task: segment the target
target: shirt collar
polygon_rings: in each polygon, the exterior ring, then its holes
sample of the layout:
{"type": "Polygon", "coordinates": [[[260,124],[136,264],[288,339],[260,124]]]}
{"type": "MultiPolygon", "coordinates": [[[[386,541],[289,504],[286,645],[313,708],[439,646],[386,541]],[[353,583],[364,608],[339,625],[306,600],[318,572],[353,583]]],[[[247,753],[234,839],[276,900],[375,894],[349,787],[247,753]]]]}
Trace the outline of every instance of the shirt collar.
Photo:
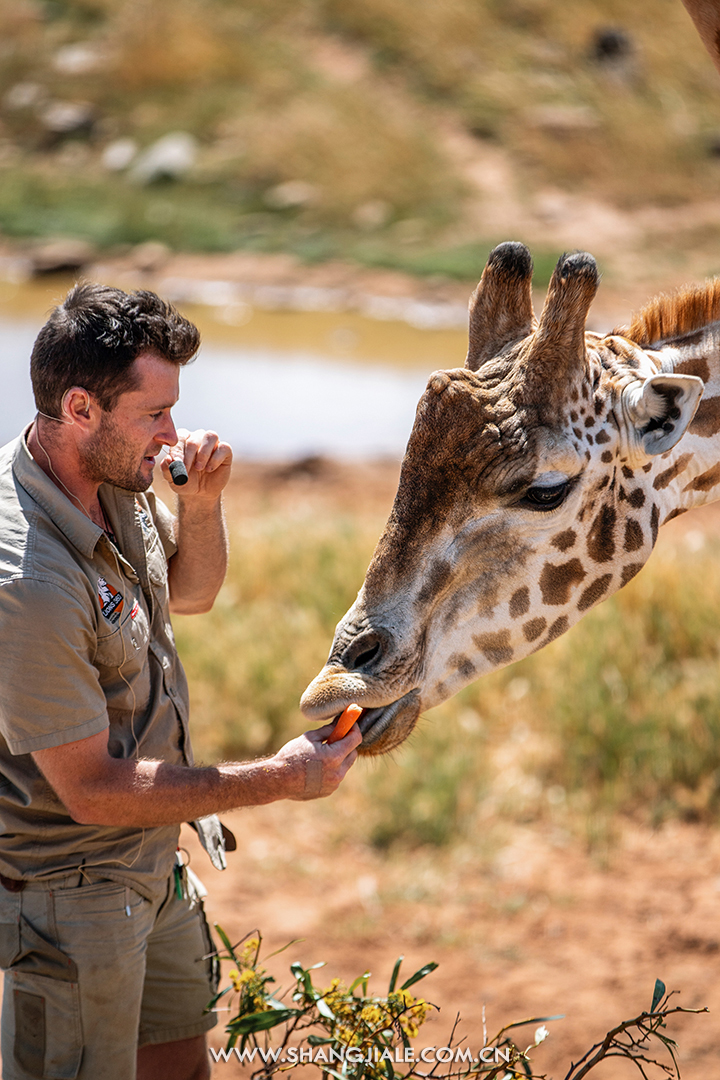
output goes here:
{"type": "Polygon", "coordinates": [[[78,551],[88,558],[92,556],[98,541],[104,534],[103,530],[73,504],[70,500],[43,471],[32,456],[27,445],[27,436],[31,426],[29,425],[16,440],[12,462],[13,472],[17,480],[24,489],[46,513],[78,551]]]}

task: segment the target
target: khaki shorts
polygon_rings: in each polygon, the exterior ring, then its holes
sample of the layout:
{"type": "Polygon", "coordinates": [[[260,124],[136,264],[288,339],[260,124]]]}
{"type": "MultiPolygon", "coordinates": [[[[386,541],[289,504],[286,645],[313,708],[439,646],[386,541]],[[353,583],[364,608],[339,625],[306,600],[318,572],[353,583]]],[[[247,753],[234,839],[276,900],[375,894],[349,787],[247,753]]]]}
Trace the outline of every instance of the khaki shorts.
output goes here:
{"type": "Polygon", "coordinates": [[[187,898],[178,899],[172,876],[165,897],[153,903],[119,883],[105,880],[87,884],[76,874],[58,881],[27,885],[21,892],[9,892],[0,885],[0,966],[6,968],[2,1014],[2,1080],[75,1080],[131,1080],[135,1076],[137,1047],[150,1043],[165,1043],[201,1035],[215,1025],[216,1017],[203,1011],[216,989],[216,965],[206,958],[213,948],[199,892],[190,884],[187,898]]]}

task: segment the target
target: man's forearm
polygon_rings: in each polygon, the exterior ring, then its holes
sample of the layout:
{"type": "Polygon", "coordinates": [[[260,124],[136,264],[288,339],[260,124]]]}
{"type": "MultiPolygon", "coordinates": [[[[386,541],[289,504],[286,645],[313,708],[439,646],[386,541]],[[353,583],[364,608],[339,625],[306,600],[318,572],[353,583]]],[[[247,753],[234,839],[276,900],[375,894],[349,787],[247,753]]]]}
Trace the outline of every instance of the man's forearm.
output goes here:
{"type": "Polygon", "coordinates": [[[194,614],[209,611],[225,578],[228,558],[228,540],[222,504],[222,499],[218,499],[208,503],[196,499],[185,503],[179,498],[177,533],[178,550],[169,561],[168,570],[171,611],[178,614],[194,614]]]}
{"type": "Polygon", "coordinates": [[[214,813],[246,806],[261,805],[283,798],[302,798],[302,782],[288,774],[288,770],[271,758],[264,761],[225,764],[213,767],[185,767],[152,760],[133,761],[112,759],[108,768],[74,797],[70,812],[74,819],[84,824],[150,827],[175,824],[214,813]]]}
{"type": "Polygon", "coordinates": [[[356,758],[361,736],[357,725],[342,739],[333,744],[325,743],[332,730],[331,724],[292,739],[271,757],[251,762],[227,763],[211,767],[191,767],[146,759],[137,760],[111,757],[108,752],[106,731],[73,743],[33,752],[34,760],[72,818],[82,824],[146,827],[176,824],[221,811],[264,804],[282,799],[303,800],[329,795],[337,788],[356,758]]]}

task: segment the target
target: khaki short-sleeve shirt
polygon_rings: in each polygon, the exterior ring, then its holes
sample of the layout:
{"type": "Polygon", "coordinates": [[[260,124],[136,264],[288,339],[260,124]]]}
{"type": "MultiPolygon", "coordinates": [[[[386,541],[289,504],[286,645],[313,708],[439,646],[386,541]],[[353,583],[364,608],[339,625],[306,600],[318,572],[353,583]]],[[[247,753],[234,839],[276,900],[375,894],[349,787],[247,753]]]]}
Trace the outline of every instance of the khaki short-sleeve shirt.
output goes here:
{"type": "Polygon", "coordinates": [[[151,493],[137,494],[103,484],[99,495],[117,544],[79,510],[41,470],[28,451],[25,434],[0,450],[0,873],[13,878],[44,879],[85,867],[96,875],[121,881],[151,899],[165,887],[172,866],[179,830],[177,826],[141,829],[77,824],[36,767],[30,752],[76,741],[107,730],[109,754],[119,758],[153,758],[191,766],[187,682],[176,650],[169,616],[168,561],[175,551],[173,514],[151,493]]]}

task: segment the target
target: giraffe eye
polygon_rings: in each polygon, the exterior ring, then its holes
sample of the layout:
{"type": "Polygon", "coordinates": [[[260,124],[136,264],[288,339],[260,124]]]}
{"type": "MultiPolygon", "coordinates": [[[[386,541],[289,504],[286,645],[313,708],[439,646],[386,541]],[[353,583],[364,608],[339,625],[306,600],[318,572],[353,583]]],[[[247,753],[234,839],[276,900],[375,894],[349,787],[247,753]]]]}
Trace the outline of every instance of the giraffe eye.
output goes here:
{"type": "Polygon", "coordinates": [[[572,486],[568,479],[560,483],[549,486],[535,486],[528,489],[520,505],[533,510],[552,510],[558,508],[565,500],[572,486]]]}

